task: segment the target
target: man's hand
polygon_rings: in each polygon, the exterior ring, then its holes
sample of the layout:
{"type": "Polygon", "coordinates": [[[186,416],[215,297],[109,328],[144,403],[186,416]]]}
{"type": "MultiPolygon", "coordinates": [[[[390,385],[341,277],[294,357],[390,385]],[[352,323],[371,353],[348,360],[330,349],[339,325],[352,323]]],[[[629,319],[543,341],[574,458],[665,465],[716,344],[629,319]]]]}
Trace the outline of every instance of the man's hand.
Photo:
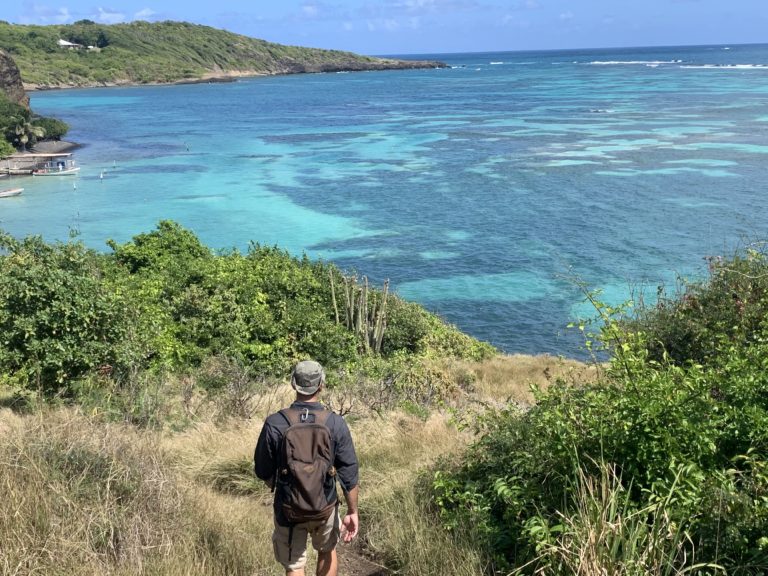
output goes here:
{"type": "Polygon", "coordinates": [[[341,535],[344,542],[347,543],[351,542],[357,535],[359,528],[359,520],[357,512],[352,514],[348,514],[343,518],[342,522],[341,535]]]}

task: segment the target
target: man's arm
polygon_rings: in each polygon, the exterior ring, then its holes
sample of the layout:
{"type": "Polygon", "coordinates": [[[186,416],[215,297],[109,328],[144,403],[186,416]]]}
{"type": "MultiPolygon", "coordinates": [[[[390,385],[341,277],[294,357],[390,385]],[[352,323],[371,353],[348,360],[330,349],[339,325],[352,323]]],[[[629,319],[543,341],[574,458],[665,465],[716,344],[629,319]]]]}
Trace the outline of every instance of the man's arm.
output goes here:
{"type": "Polygon", "coordinates": [[[347,505],[347,512],[342,521],[342,528],[341,533],[344,542],[349,542],[353,540],[358,533],[359,529],[358,502],[359,486],[355,486],[348,491],[344,491],[344,495],[347,505]]]}
{"type": "Polygon", "coordinates": [[[338,417],[337,421],[335,453],[335,465],[337,472],[337,476],[341,484],[347,506],[347,512],[342,521],[342,537],[344,542],[350,542],[355,538],[359,530],[358,502],[359,486],[359,466],[351,434],[347,425],[343,418],[338,417]]]}
{"type": "Polygon", "coordinates": [[[271,435],[271,426],[265,423],[261,431],[254,454],[254,469],[256,476],[262,480],[271,488],[273,488],[277,463],[275,460],[275,452],[271,435]]]}

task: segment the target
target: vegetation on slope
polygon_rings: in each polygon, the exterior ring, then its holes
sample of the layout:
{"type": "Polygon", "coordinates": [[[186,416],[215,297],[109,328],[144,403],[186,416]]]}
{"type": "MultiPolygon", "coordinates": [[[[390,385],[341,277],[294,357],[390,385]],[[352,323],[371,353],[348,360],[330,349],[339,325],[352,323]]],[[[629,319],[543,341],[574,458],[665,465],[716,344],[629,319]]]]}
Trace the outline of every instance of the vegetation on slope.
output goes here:
{"type": "Polygon", "coordinates": [[[7,235],[0,237],[0,278],[5,289],[0,293],[0,373],[21,390],[39,390],[47,395],[72,394],[78,381],[99,375],[122,385],[141,372],[184,371],[199,366],[212,357],[229,357],[262,377],[282,376],[296,360],[311,356],[331,369],[346,367],[347,373],[376,372],[391,373],[392,382],[404,378],[411,358],[439,354],[481,358],[495,351],[440,321],[420,307],[363,285],[328,264],[295,258],[278,249],[254,245],[244,254],[234,251],[216,254],[202,244],[192,233],[172,222],[162,221],[154,232],[139,235],[126,244],[109,243],[114,252],[102,255],[76,242],[49,244],[37,236],[18,241],[7,235]]]}
{"type": "MultiPolygon", "coordinates": [[[[81,405],[64,407],[49,402],[14,413],[1,407],[13,402],[0,391],[0,484],[5,488],[0,504],[0,574],[96,575],[276,575],[284,573],[271,554],[272,507],[270,490],[252,475],[253,448],[266,415],[289,402],[293,394],[287,384],[260,383],[252,396],[241,396],[243,381],[232,377],[228,387],[211,388],[212,364],[199,370],[136,384],[133,404],[116,413],[113,398],[81,397],[81,405]],[[146,418],[136,419],[142,409],[146,418]]],[[[357,556],[373,554],[376,562],[398,568],[401,575],[431,574],[480,575],[486,562],[481,550],[453,541],[454,536],[439,527],[428,502],[412,485],[422,482],[421,471],[443,455],[464,447],[470,435],[457,429],[444,414],[424,410],[371,407],[361,401],[349,405],[349,389],[336,385],[324,395],[324,402],[346,414],[361,462],[361,496],[362,532],[356,547],[341,546],[343,574],[386,574],[387,570],[362,571],[362,566],[374,566],[357,556]]],[[[450,370],[456,383],[471,380],[480,388],[493,386],[494,394],[530,400],[526,386],[530,376],[542,382],[568,372],[574,364],[553,358],[527,358],[494,358],[494,372],[499,381],[487,380],[480,372],[489,368],[485,362],[452,361],[450,370]]],[[[466,401],[455,399],[450,404],[460,406],[466,401]]],[[[310,553],[310,575],[315,554],[310,553]]],[[[359,385],[354,398],[361,398],[359,385]]]]}
{"type": "Polygon", "coordinates": [[[762,288],[768,275],[768,259],[763,253],[749,251],[730,260],[715,260],[709,281],[692,285],[677,299],[666,298],[628,322],[620,312],[598,303],[604,322],[599,337],[612,354],[610,365],[598,382],[582,388],[558,385],[539,395],[537,404],[527,413],[509,407],[488,413],[477,423],[482,434],[460,463],[443,466],[432,483],[431,494],[447,529],[473,524],[476,546],[486,550],[497,570],[542,574],[764,574],[768,569],[768,356],[768,298],[762,288]]]}
{"type": "Polygon", "coordinates": [[[65,135],[69,128],[67,124],[57,119],[36,115],[25,107],[10,101],[0,89],[0,159],[16,152],[17,148],[21,150],[33,147],[40,140],[47,139],[58,140],[65,135]]]}
{"type": "MultiPolygon", "coordinates": [[[[627,318],[624,310],[595,302],[602,319],[594,339],[611,357],[588,382],[561,379],[537,391],[533,406],[506,400],[512,385],[529,379],[509,370],[490,348],[458,333],[421,309],[380,291],[368,291],[327,264],[292,258],[278,249],[254,246],[246,253],[213,253],[179,225],[165,222],[102,255],[73,242],[50,245],[37,238],[2,240],[0,310],[0,374],[17,395],[0,401],[33,410],[27,417],[0,411],[0,483],[10,488],[0,507],[0,566],[9,573],[24,565],[47,573],[279,574],[269,552],[270,495],[250,474],[252,447],[263,417],[291,397],[284,379],[291,361],[312,354],[329,366],[328,406],[347,415],[362,459],[364,548],[401,574],[612,574],[763,574],[768,572],[768,301],[762,287],[768,275],[768,257],[754,249],[727,260],[713,260],[710,278],[627,318]],[[375,314],[385,300],[388,320],[380,350],[374,351],[375,314]],[[345,323],[350,307],[366,311],[369,327],[360,331],[360,322],[345,323]],[[79,408],[51,411],[50,402],[74,400],[79,408]],[[450,406],[454,426],[434,408],[450,406]],[[154,427],[178,430],[161,436],[154,427]],[[62,531],[67,524],[84,529],[62,531]]],[[[551,383],[553,364],[535,369],[551,383]]]]}
{"type": "Polygon", "coordinates": [[[200,25],[170,21],[154,23],[138,21],[125,24],[105,25],[84,20],[68,25],[45,26],[17,25],[0,22],[0,46],[11,54],[17,63],[27,86],[44,87],[87,86],[132,83],[172,82],[198,79],[210,76],[224,76],[228,73],[257,74],[283,74],[287,73],[434,67],[441,64],[430,62],[408,62],[362,56],[347,52],[280,45],[200,25]],[[83,46],[79,49],[62,48],[58,44],[59,39],[83,46]]]}

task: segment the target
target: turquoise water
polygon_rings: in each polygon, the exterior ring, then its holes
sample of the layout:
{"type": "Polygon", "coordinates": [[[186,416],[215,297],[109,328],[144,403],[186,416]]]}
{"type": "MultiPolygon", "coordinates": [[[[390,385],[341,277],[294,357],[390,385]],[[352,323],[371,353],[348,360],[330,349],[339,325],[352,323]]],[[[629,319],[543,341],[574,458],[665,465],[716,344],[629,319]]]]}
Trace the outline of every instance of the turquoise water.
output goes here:
{"type": "Polygon", "coordinates": [[[580,355],[578,337],[565,328],[572,316],[589,313],[572,281],[573,275],[617,301],[642,288],[674,283],[676,275],[701,275],[705,256],[731,253],[734,247],[764,236],[768,217],[762,195],[768,178],[768,46],[721,46],[553,52],[430,55],[453,66],[440,70],[263,77],[227,84],[71,90],[31,94],[34,110],[69,121],[71,139],[84,144],[75,154],[83,169],[79,178],[14,178],[26,191],[18,198],[0,200],[0,227],[15,235],[40,234],[49,239],[65,239],[74,227],[86,243],[102,250],[108,237],[122,242],[167,218],[182,222],[213,247],[247,247],[250,240],[329,260],[381,283],[387,277],[400,295],[419,301],[467,331],[510,352],[545,352],[580,355]]]}

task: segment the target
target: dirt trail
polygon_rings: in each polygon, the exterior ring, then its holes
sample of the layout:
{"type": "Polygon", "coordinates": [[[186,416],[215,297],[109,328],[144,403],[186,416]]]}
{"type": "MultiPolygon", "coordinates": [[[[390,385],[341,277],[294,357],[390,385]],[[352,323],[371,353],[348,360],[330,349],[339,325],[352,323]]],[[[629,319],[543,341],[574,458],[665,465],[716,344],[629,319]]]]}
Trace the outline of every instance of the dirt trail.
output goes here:
{"type": "Polygon", "coordinates": [[[339,564],[339,574],[343,576],[388,576],[392,573],[385,568],[370,561],[357,553],[358,552],[354,546],[339,545],[337,549],[339,564]]]}

